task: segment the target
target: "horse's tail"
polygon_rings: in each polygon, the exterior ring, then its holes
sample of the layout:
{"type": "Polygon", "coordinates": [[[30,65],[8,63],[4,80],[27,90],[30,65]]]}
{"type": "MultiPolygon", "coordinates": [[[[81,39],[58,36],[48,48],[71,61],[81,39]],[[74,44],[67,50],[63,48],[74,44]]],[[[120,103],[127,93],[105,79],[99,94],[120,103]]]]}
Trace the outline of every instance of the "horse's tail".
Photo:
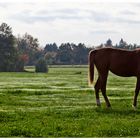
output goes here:
{"type": "Polygon", "coordinates": [[[89,85],[92,85],[93,84],[94,76],[94,67],[95,55],[94,57],[95,53],[95,50],[91,51],[90,50],[89,57],[89,85]]]}

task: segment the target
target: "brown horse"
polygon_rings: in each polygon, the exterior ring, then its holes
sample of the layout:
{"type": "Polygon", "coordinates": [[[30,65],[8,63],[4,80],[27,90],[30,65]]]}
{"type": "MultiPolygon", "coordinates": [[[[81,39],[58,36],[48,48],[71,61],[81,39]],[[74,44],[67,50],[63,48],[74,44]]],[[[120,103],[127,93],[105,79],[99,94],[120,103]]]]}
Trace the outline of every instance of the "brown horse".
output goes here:
{"type": "Polygon", "coordinates": [[[99,91],[101,89],[102,94],[105,100],[107,108],[108,107],[112,106],[111,105],[106,94],[106,86],[108,74],[109,70],[113,73],[119,76],[128,77],[132,76],[136,76],[137,77],[137,81],[136,86],[134,98],[133,105],[135,108],[137,105],[137,98],[140,88],[140,49],[135,50],[131,51],[121,49],[109,48],[100,48],[102,49],[97,49],[90,51],[89,56],[89,83],[92,84],[93,84],[94,76],[94,65],[96,66],[98,73],[98,78],[97,80],[94,89],[95,87],[96,100],[97,106],[100,106],[99,91]]]}

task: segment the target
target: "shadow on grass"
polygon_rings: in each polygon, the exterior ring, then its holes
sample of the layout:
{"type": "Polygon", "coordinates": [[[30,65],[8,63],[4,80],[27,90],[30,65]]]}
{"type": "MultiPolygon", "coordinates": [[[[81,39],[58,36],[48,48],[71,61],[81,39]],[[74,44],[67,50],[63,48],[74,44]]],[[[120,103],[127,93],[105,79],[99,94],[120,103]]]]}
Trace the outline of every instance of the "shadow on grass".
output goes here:
{"type": "Polygon", "coordinates": [[[115,115],[113,114],[120,115],[124,116],[123,115],[125,116],[128,115],[132,116],[133,115],[140,115],[140,108],[137,108],[135,111],[135,109],[131,107],[127,108],[114,108],[116,107],[112,108],[98,107],[96,107],[95,110],[97,113],[106,114],[110,114],[115,115]]]}

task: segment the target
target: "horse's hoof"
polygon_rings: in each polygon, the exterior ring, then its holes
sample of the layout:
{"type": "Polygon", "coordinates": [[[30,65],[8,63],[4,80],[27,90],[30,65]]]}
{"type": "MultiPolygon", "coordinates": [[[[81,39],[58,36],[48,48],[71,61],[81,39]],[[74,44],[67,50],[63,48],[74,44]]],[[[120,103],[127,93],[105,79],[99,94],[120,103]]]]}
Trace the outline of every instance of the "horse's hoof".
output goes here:
{"type": "Polygon", "coordinates": [[[137,107],[133,105],[132,106],[135,112],[137,109],[137,107]]]}
{"type": "Polygon", "coordinates": [[[108,109],[112,109],[112,107],[110,106],[105,107],[108,109]]]}
{"type": "Polygon", "coordinates": [[[101,103],[99,99],[96,99],[96,105],[100,107],[101,105],[101,103]]]}
{"type": "Polygon", "coordinates": [[[109,103],[110,104],[106,104],[107,109],[108,108],[111,108],[111,104],[109,103]]]}

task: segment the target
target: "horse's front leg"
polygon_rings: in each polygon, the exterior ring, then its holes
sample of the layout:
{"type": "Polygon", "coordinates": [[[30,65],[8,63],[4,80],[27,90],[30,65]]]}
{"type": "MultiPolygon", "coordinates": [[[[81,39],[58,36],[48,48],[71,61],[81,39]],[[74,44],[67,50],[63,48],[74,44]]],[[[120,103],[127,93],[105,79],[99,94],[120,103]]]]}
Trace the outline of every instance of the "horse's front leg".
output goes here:
{"type": "Polygon", "coordinates": [[[137,98],[139,93],[140,87],[140,77],[137,77],[137,81],[135,91],[134,99],[133,103],[133,107],[136,108],[137,106],[137,98]]]}

